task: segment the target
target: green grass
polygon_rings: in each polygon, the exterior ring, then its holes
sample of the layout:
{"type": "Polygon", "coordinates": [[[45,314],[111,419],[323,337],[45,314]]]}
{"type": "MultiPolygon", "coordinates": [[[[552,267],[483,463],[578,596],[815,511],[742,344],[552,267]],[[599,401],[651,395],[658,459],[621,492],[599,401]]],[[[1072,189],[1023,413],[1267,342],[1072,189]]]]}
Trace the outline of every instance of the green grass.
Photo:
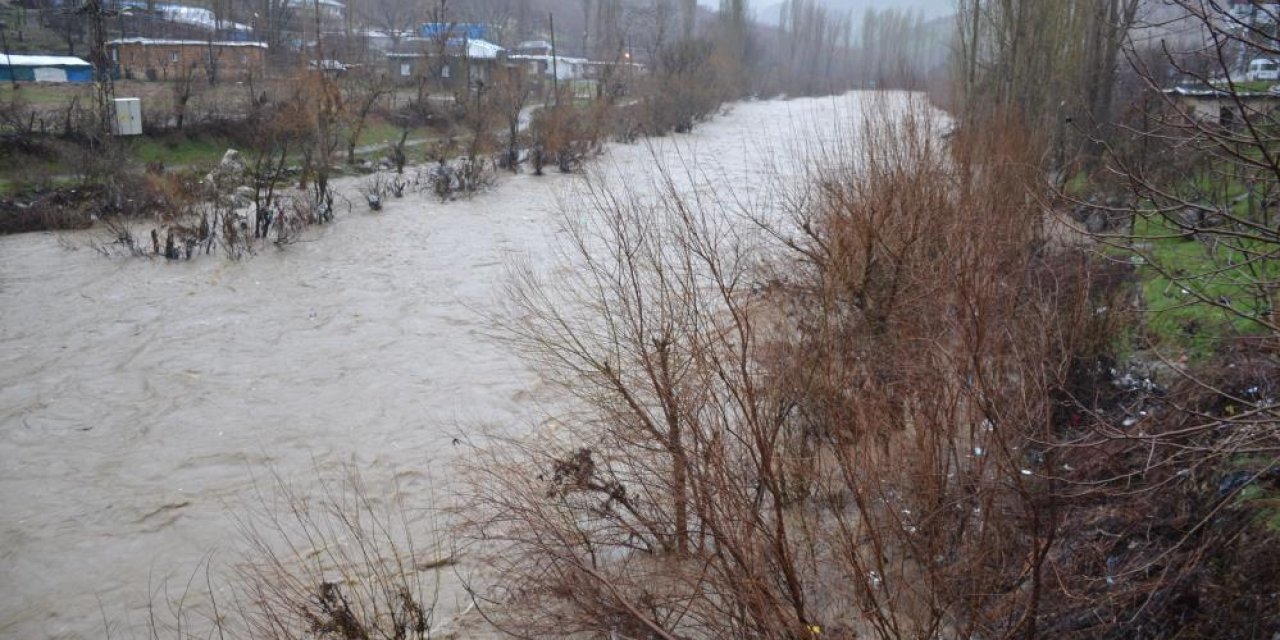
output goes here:
{"type": "MultiPolygon", "coordinates": [[[[1274,81],[1258,80],[1256,81],[1242,81],[1233,83],[1235,90],[1239,92],[1255,92],[1264,93],[1268,91],[1273,85],[1278,84],[1274,81]]],[[[1217,86],[1221,89],[1228,89],[1229,85],[1223,83],[1217,86]]]]}
{"type": "Polygon", "coordinates": [[[58,85],[27,82],[20,82],[16,90],[11,82],[0,82],[0,103],[8,103],[16,99],[31,107],[59,107],[68,104],[72,98],[79,97],[83,104],[87,105],[92,98],[90,85],[58,85]]]}
{"type": "Polygon", "coordinates": [[[1140,219],[1135,225],[1134,233],[1152,262],[1138,269],[1147,313],[1146,331],[1161,348],[1186,351],[1194,359],[1211,355],[1232,337],[1259,334],[1266,329],[1250,317],[1269,311],[1270,301],[1257,282],[1280,280],[1280,255],[1275,254],[1280,248],[1266,245],[1212,248],[1206,243],[1181,237],[1179,230],[1167,221],[1155,219],[1140,219]],[[1253,252],[1271,253],[1262,258],[1248,256],[1253,252]],[[1207,302],[1201,298],[1224,303],[1229,309],[1207,302]]]}
{"type": "MultiPolygon", "coordinates": [[[[377,144],[395,143],[399,141],[402,131],[400,127],[382,120],[370,118],[358,139],[357,146],[365,146],[377,144]]],[[[417,127],[410,129],[408,140],[434,139],[439,137],[438,133],[430,127],[417,127]]]]}
{"type": "Polygon", "coordinates": [[[156,138],[142,136],[128,141],[130,154],[141,163],[162,163],[167,166],[202,167],[216,164],[228,148],[233,148],[233,144],[225,140],[210,138],[189,139],[179,136],[156,138]]]}
{"type": "Polygon", "coordinates": [[[1237,504],[1257,510],[1256,521],[1273,533],[1280,533],[1280,492],[1270,491],[1254,483],[1241,489],[1236,499],[1237,504]]]}
{"type": "MultiPolygon", "coordinates": [[[[0,7],[0,21],[4,21],[7,25],[5,36],[11,54],[44,53],[59,55],[67,55],[67,46],[63,34],[54,30],[44,28],[40,23],[38,11],[29,9],[24,11],[15,6],[0,7]],[[18,31],[22,31],[22,39],[18,37],[18,31]]],[[[85,56],[86,45],[78,42],[75,55],[85,56]]]]}
{"type": "Polygon", "coordinates": [[[1081,170],[1068,179],[1063,187],[1065,194],[1073,198],[1085,198],[1088,194],[1090,183],[1088,172],[1081,170]]]}
{"type": "MultiPolygon", "coordinates": [[[[362,146],[392,142],[398,141],[401,134],[401,129],[387,122],[371,120],[367,123],[358,140],[357,145],[362,146]]],[[[420,138],[418,130],[410,130],[409,139],[420,138]]]]}
{"type": "Polygon", "coordinates": [[[6,177],[0,177],[0,198],[6,198],[18,196],[46,187],[71,187],[80,183],[80,179],[72,175],[49,175],[39,185],[25,180],[6,177]]]}

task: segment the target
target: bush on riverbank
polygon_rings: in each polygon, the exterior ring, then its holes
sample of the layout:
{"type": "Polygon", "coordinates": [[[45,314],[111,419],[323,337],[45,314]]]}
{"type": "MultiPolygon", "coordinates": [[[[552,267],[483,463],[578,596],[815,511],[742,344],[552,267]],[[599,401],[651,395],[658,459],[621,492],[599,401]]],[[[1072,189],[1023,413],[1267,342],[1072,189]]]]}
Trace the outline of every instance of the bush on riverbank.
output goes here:
{"type": "Polygon", "coordinates": [[[932,114],[887,109],[863,122],[856,144],[826,150],[803,186],[781,187],[785,221],[764,209],[752,211],[765,233],[757,237],[731,228],[740,215],[730,194],[700,193],[696,200],[666,173],[656,202],[626,188],[597,185],[593,200],[571,213],[569,252],[577,267],[562,282],[522,272],[510,291],[510,312],[498,318],[533,363],[577,402],[545,433],[489,448],[474,469],[474,495],[464,516],[493,549],[490,616],[540,638],[617,634],[652,637],[846,637],[931,637],[946,628],[965,638],[1031,630],[1053,576],[1045,570],[1059,520],[1050,486],[1058,464],[1047,444],[1061,426],[1074,369],[1102,357],[1117,316],[1093,314],[1123,290],[1094,286],[1091,263],[1065,250],[1049,250],[1039,218],[1027,214],[1036,145],[1014,129],[938,144],[932,114]]]}
{"type": "Polygon", "coordinates": [[[762,235],[741,232],[739,200],[710,188],[693,195],[664,167],[659,195],[596,182],[589,201],[567,211],[570,268],[551,280],[519,272],[498,321],[539,372],[558,383],[570,402],[545,431],[525,438],[498,438],[473,465],[466,521],[472,533],[493,547],[480,600],[502,627],[542,637],[615,634],[669,638],[704,637],[989,637],[1269,637],[1280,630],[1280,616],[1268,606],[1280,591],[1280,567],[1266,554],[1280,539],[1279,479],[1273,411],[1280,371],[1268,354],[1240,351],[1194,369],[1132,359],[1125,339],[1139,329],[1141,272],[1049,232],[1039,140],[1010,125],[967,127],[940,144],[930,116],[881,106],[850,144],[822,150],[802,186],[778,187],[783,223],[768,209],[751,209],[762,235]]]}
{"type": "Polygon", "coordinates": [[[280,476],[271,476],[272,485],[256,488],[261,502],[236,518],[243,550],[230,576],[214,571],[210,557],[182,585],[152,585],[145,628],[146,638],[182,640],[199,637],[237,637],[273,640],[312,638],[317,640],[418,639],[449,636],[459,621],[443,618],[438,611],[440,573],[453,565],[456,560],[432,529],[432,521],[421,517],[421,508],[412,508],[396,486],[371,489],[356,468],[344,467],[340,476],[322,475],[311,491],[303,491],[280,476]]]}

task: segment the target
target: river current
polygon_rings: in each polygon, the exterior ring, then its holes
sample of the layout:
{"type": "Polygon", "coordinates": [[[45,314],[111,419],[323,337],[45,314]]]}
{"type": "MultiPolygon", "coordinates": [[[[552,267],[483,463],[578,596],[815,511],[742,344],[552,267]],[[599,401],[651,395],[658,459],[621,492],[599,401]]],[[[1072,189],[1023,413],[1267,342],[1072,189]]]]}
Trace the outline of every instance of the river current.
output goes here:
{"type": "MultiPolygon", "coordinates": [[[[403,490],[439,493],[449,490],[448,464],[461,450],[452,441],[474,423],[536,428],[540,379],[487,329],[482,317],[497,301],[513,261],[553,269],[559,212],[581,185],[577,175],[504,176],[495,188],[468,200],[445,203],[411,193],[374,214],[359,206],[282,251],[269,247],[239,262],[212,255],[187,262],[105,257],[88,248],[102,232],[46,233],[0,237],[0,638],[87,638],[140,636],[149,592],[168,581],[184,582],[210,553],[231,553],[236,547],[235,517],[272,475],[303,483],[328,468],[344,464],[375,480],[394,477],[403,490]]],[[[860,110],[862,95],[742,103],[690,134],[610,147],[597,163],[611,179],[642,187],[658,162],[697,168],[695,179],[713,181],[718,191],[748,196],[770,189],[772,172],[805,164],[805,145],[795,141],[836,136],[860,110]]],[[[461,594],[445,589],[441,608],[460,608],[461,594]]],[[[359,178],[339,180],[338,187],[355,200],[359,178]]]]}

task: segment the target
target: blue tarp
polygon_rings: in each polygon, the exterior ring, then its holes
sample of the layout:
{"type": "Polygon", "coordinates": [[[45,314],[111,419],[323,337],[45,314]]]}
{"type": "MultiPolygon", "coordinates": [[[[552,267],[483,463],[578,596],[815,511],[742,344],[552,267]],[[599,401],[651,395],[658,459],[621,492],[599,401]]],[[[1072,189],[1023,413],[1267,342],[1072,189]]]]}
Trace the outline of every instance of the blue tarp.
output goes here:
{"type": "Polygon", "coordinates": [[[10,67],[9,65],[0,64],[0,82],[10,82],[16,80],[22,82],[30,82],[34,81],[34,69],[29,67],[17,66],[10,67]]]}
{"type": "Polygon", "coordinates": [[[488,25],[468,23],[426,23],[421,26],[420,31],[422,37],[434,38],[446,33],[453,38],[464,38],[474,40],[488,40],[488,25]]]}
{"type": "Polygon", "coordinates": [[[14,80],[21,82],[37,82],[35,72],[36,68],[43,68],[62,69],[65,73],[67,83],[92,83],[94,79],[93,67],[82,66],[46,65],[34,66],[18,64],[13,65],[3,64],[4,58],[0,56],[0,83],[10,82],[14,80]]]}

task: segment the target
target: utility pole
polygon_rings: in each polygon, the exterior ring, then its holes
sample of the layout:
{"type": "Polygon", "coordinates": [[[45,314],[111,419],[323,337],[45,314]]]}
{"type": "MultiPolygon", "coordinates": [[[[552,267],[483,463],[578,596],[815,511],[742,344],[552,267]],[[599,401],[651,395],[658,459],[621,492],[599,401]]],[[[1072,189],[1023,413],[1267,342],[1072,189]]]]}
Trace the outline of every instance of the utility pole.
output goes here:
{"type": "MultiPolygon", "coordinates": [[[[461,52],[463,68],[463,89],[464,103],[469,100],[472,88],[472,82],[470,48],[470,27],[463,29],[462,47],[461,52]]],[[[477,109],[479,106],[479,97],[477,92],[477,109]]]]}
{"type": "Polygon", "coordinates": [[[106,35],[105,18],[117,15],[116,11],[103,9],[102,0],[85,0],[85,3],[71,13],[89,17],[91,37],[90,61],[95,71],[95,92],[99,131],[99,135],[105,137],[110,136],[113,130],[114,112],[114,87],[110,61],[106,49],[106,35]]]}
{"type": "Polygon", "coordinates": [[[559,108],[558,75],[558,51],[556,47],[556,41],[554,21],[554,14],[552,11],[549,16],[551,39],[551,59],[553,75],[553,91],[555,108],[559,108]]]}
{"type": "MultiPolygon", "coordinates": [[[[315,0],[314,5],[314,19],[316,34],[315,54],[317,67],[323,77],[324,71],[324,57],[322,39],[322,25],[320,9],[320,0],[315,0]]],[[[305,41],[304,44],[304,58],[305,56],[305,41]]]]}

